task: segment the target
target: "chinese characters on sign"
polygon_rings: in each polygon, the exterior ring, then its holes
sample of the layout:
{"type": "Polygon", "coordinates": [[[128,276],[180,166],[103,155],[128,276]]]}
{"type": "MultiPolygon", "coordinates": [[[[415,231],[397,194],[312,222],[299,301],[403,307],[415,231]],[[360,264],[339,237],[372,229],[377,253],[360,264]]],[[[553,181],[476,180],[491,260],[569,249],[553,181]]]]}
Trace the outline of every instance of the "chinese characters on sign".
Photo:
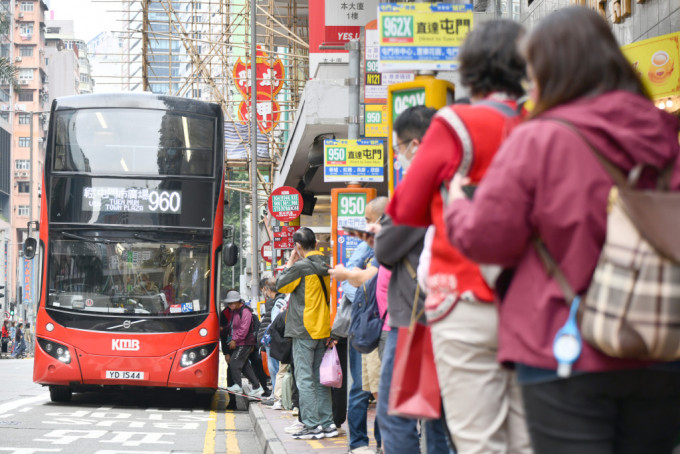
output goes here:
{"type": "Polygon", "coordinates": [[[325,28],[324,35],[326,44],[338,44],[345,43],[351,40],[360,38],[361,27],[363,27],[369,22],[376,19],[379,0],[361,0],[357,1],[339,0],[325,0],[325,28]]]}
{"type": "Polygon", "coordinates": [[[335,139],[325,139],[324,144],[324,182],[382,182],[384,178],[384,146],[382,140],[368,139],[359,140],[335,139]]]}
{"type": "Polygon", "coordinates": [[[273,232],[274,242],[274,248],[278,250],[279,249],[294,249],[293,237],[294,233],[301,227],[299,226],[283,226],[275,226],[272,228],[273,232]]]}
{"type": "MultiPolygon", "coordinates": [[[[256,61],[257,79],[256,93],[257,103],[256,110],[259,129],[264,133],[269,132],[278,125],[280,117],[280,108],[275,97],[282,88],[284,83],[285,69],[282,62],[279,58],[272,59],[258,46],[256,61]]],[[[243,62],[240,56],[233,68],[233,76],[239,91],[245,99],[239,104],[238,115],[243,125],[249,121],[250,95],[250,78],[251,64],[243,62]]]]}
{"type": "Polygon", "coordinates": [[[472,4],[458,5],[446,4],[412,3],[402,4],[384,3],[379,5],[379,17],[378,22],[380,47],[378,68],[381,72],[405,70],[455,70],[458,66],[458,55],[459,49],[473,25],[472,4]]]}
{"type": "Polygon", "coordinates": [[[149,213],[162,213],[181,214],[181,206],[182,202],[181,191],[177,190],[167,191],[143,188],[99,187],[83,187],[82,206],[83,211],[91,212],[95,211],[104,212],[126,212],[149,213]]]}
{"type": "Polygon", "coordinates": [[[303,208],[303,201],[300,193],[294,188],[286,186],[282,186],[273,190],[268,200],[268,209],[272,216],[279,221],[286,222],[292,221],[300,216],[303,208]]]}

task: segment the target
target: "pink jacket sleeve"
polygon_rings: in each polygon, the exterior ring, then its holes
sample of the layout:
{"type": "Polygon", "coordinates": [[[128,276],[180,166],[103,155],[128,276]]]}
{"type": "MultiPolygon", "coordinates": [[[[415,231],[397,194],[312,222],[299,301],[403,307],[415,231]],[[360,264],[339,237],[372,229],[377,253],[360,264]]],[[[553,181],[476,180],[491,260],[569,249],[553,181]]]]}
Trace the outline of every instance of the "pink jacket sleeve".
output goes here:
{"type": "Polygon", "coordinates": [[[483,264],[498,264],[504,266],[512,266],[517,264],[527,247],[533,231],[532,222],[533,199],[537,180],[536,170],[540,164],[536,162],[536,156],[532,156],[532,138],[514,132],[506,141],[498,152],[475,193],[473,201],[467,200],[458,200],[453,202],[446,208],[445,217],[448,237],[452,244],[470,259],[483,264]]]}

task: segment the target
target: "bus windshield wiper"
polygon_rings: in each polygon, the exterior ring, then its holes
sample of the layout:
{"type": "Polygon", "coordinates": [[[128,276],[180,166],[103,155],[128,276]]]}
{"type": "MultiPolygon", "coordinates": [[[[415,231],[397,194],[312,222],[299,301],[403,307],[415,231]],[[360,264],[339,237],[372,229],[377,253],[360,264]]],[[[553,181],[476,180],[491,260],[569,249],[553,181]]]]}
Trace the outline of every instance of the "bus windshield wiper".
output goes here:
{"type": "Polygon", "coordinates": [[[62,232],[62,235],[68,238],[76,239],[84,241],[92,242],[97,243],[102,243],[107,244],[111,243],[111,241],[107,239],[94,238],[86,237],[66,232],[62,232]]]}
{"type": "Polygon", "coordinates": [[[142,235],[138,233],[134,233],[133,237],[136,239],[152,242],[163,243],[165,243],[165,240],[161,239],[153,238],[142,235]]]}

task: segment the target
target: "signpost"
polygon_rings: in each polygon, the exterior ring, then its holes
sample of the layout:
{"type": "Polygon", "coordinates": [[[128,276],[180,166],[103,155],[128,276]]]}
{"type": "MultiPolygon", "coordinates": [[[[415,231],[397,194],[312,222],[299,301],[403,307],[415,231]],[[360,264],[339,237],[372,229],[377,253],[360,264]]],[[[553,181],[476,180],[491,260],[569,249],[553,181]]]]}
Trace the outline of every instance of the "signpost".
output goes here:
{"type": "Polygon", "coordinates": [[[303,208],[303,200],[301,194],[294,188],[286,186],[282,186],[273,190],[268,200],[268,209],[272,216],[279,221],[286,222],[291,221],[299,217],[303,208]]]}
{"type": "Polygon", "coordinates": [[[287,225],[277,225],[272,228],[273,232],[274,240],[274,248],[278,250],[281,249],[294,249],[293,237],[294,233],[301,227],[299,225],[295,226],[287,225]]]}
{"type": "Polygon", "coordinates": [[[416,76],[414,81],[395,84],[388,87],[387,113],[388,135],[388,187],[391,195],[403,176],[401,168],[395,158],[392,147],[393,142],[392,127],[395,120],[403,111],[410,107],[421,105],[437,109],[453,103],[455,91],[454,85],[448,81],[437,79],[430,75],[416,76]]]}
{"type": "Polygon", "coordinates": [[[378,13],[378,20],[380,47],[378,70],[382,72],[412,70],[456,70],[458,66],[458,55],[460,47],[473,25],[473,7],[471,3],[460,5],[437,3],[380,3],[378,13]]]}
{"type": "MultiPolygon", "coordinates": [[[[362,229],[366,227],[365,214],[365,208],[367,203],[377,196],[376,188],[332,188],[331,193],[331,239],[333,246],[333,265],[340,264],[346,265],[353,252],[361,242],[358,238],[348,235],[344,232],[343,227],[352,227],[362,229]]],[[[342,296],[342,290],[337,281],[333,280],[331,295],[331,318],[334,319],[338,303],[342,296]]]]}
{"type": "MultiPolygon", "coordinates": [[[[262,246],[260,252],[262,257],[264,261],[268,263],[272,263],[272,256],[273,254],[271,241],[266,241],[262,246]]],[[[276,249],[276,261],[282,260],[283,254],[282,250],[276,249]]]]}
{"type": "Polygon", "coordinates": [[[355,140],[343,139],[325,139],[324,144],[324,182],[384,182],[384,144],[382,140],[370,139],[355,140]]]}

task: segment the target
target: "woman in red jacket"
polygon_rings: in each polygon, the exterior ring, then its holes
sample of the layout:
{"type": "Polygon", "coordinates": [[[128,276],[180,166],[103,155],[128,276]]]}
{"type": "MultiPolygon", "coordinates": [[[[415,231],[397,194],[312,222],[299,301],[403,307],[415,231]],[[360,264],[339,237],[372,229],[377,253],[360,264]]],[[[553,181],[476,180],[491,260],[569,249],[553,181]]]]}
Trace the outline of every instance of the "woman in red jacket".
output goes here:
{"type": "MultiPolygon", "coordinates": [[[[625,172],[641,161],[662,168],[678,158],[678,119],[655,107],[629,62],[624,57],[606,22],[595,12],[580,6],[556,10],[533,29],[523,46],[535,104],[529,121],[515,129],[501,147],[471,201],[463,199],[460,180],[451,185],[452,202],[445,211],[449,241],[473,261],[517,268],[500,308],[499,341],[499,361],[516,364],[532,443],[536,454],[585,453],[670,453],[680,431],[680,369],[674,364],[659,365],[610,357],[585,344],[568,378],[559,377],[552,346],[557,331],[567,320],[569,310],[559,286],[547,273],[530,241],[536,235],[540,237],[578,295],[587,289],[605,238],[608,194],[613,183],[610,176],[577,133],[553,118],[568,120],[612,162],[625,172]]],[[[676,163],[672,181],[673,190],[680,190],[680,172],[676,163]]]]}
{"type": "Polygon", "coordinates": [[[10,341],[9,323],[6,319],[3,323],[0,340],[1,344],[1,349],[0,353],[4,355],[8,353],[8,348],[10,341]]]}

